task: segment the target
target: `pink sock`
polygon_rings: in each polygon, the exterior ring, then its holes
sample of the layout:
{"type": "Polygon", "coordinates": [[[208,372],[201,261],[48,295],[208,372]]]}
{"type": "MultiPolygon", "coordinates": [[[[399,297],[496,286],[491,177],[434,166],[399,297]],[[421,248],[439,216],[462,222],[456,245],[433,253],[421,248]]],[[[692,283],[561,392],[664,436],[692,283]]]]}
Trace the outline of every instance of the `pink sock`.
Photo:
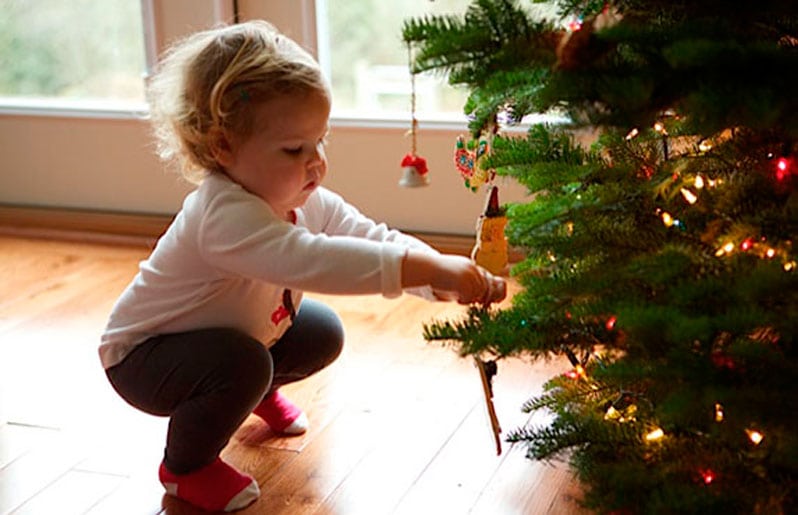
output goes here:
{"type": "Polygon", "coordinates": [[[308,421],[305,414],[278,391],[274,391],[263,399],[255,408],[253,412],[265,421],[275,433],[292,434],[296,435],[306,432],[308,425],[308,421]]]}
{"type": "Polygon", "coordinates": [[[168,494],[175,496],[207,511],[233,511],[243,508],[256,500],[260,494],[257,483],[251,476],[241,473],[217,457],[214,462],[196,471],[182,475],[173,474],[162,463],[159,469],[159,479],[164,486],[168,494]]]}

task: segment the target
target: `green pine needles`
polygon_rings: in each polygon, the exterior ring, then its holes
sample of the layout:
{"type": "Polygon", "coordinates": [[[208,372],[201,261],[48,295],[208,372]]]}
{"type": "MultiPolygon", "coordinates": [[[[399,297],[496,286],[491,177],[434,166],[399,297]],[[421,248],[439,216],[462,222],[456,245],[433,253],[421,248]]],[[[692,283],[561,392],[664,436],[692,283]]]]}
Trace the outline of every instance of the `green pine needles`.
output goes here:
{"type": "Polygon", "coordinates": [[[508,237],[526,256],[512,271],[522,288],[508,310],[471,309],[463,319],[432,322],[424,328],[425,339],[450,343],[463,355],[519,356],[539,359],[566,355],[573,366],[548,382],[542,395],[526,402],[524,410],[550,412],[551,424],[515,429],[507,439],[526,445],[530,459],[568,458],[585,485],[585,504],[600,513],[798,513],[798,382],[798,191],[798,20],[798,4],[776,1],[562,1],[557,20],[535,19],[526,1],[475,0],[463,17],[429,17],[407,21],[403,37],[418,50],[413,72],[435,70],[448,73],[450,82],[468,87],[472,94],[464,107],[474,136],[500,124],[516,124],[529,114],[552,112],[566,117],[567,123],[531,126],[523,137],[498,133],[482,166],[515,179],[529,190],[529,202],[508,206],[508,237]]]}

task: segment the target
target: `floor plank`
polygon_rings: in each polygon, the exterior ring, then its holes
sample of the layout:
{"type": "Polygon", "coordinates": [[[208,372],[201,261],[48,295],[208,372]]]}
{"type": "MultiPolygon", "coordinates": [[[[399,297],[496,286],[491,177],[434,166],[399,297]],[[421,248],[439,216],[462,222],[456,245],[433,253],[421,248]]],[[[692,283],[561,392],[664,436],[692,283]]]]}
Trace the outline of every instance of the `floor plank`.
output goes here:
{"type": "MultiPolygon", "coordinates": [[[[338,486],[330,497],[325,500],[319,513],[390,513],[452,435],[456,433],[463,421],[474,408],[478,400],[475,395],[461,395],[462,381],[455,381],[452,374],[436,374],[425,381],[418,380],[415,388],[406,388],[403,393],[393,394],[387,393],[377,398],[367,411],[378,420],[373,429],[376,433],[373,446],[356,467],[338,486]]],[[[388,380],[405,381],[408,375],[399,369],[395,378],[389,376],[388,380]]]]}
{"type": "Polygon", "coordinates": [[[42,494],[52,484],[68,473],[71,468],[80,461],[82,451],[65,438],[61,433],[56,431],[46,440],[0,469],[0,513],[4,514],[9,513],[42,494]]]}
{"type": "Polygon", "coordinates": [[[5,423],[0,426],[0,470],[4,469],[8,465],[28,452],[36,448],[44,445],[55,437],[55,432],[51,429],[15,424],[5,423]]]}
{"type": "Polygon", "coordinates": [[[502,462],[502,458],[497,456],[493,447],[492,438],[488,438],[489,426],[481,404],[477,404],[468,414],[460,427],[433,458],[399,502],[393,511],[397,515],[414,515],[424,513],[445,513],[464,514],[468,512],[482,491],[485,484],[491,477],[502,462]]]}
{"type": "Polygon", "coordinates": [[[122,481],[120,485],[87,511],[85,515],[156,515],[163,512],[164,492],[155,474],[151,469],[147,475],[130,477],[122,481]]]}
{"type": "Polygon", "coordinates": [[[70,470],[34,497],[12,512],[12,515],[39,515],[51,513],[62,515],[82,515],[99,502],[123,482],[123,478],[104,474],[70,470]]]}

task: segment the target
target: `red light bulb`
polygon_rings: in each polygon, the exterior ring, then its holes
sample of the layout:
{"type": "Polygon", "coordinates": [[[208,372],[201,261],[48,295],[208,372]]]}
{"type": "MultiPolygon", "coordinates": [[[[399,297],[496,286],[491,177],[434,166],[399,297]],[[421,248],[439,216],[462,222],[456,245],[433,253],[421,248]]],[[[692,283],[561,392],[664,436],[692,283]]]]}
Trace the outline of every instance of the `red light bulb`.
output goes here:
{"type": "Polygon", "coordinates": [[[785,157],[781,157],[777,160],[776,167],[776,178],[780,181],[784,179],[790,172],[790,160],[785,157]]]}
{"type": "Polygon", "coordinates": [[[568,27],[573,33],[582,29],[583,23],[582,19],[578,18],[577,18],[568,23],[568,27]]]}

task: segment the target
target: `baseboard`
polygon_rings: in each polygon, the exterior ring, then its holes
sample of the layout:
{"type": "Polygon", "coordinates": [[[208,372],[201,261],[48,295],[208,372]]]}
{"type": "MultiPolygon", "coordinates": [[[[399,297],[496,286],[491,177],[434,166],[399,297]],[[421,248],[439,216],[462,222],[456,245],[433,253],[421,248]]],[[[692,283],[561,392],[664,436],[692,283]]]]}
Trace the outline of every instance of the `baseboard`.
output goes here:
{"type": "MultiPolygon", "coordinates": [[[[40,238],[97,243],[119,244],[151,247],[172,221],[172,216],[110,212],[74,209],[0,205],[0,234],[34,238],[40,238]]],[[[442,252],[464,255],[469,255],[474,244],[474,236],[418,232],[409,232],[442,252]]]]}
{"type": "Polygon", "coordinates": [[[34,238],[41,238],[102,243],[151,246],[169,225],[173,217],[165,215],[136,214],[60,208],[51,208],[5,205],[0,205],[0,234],[34,238]]]}

